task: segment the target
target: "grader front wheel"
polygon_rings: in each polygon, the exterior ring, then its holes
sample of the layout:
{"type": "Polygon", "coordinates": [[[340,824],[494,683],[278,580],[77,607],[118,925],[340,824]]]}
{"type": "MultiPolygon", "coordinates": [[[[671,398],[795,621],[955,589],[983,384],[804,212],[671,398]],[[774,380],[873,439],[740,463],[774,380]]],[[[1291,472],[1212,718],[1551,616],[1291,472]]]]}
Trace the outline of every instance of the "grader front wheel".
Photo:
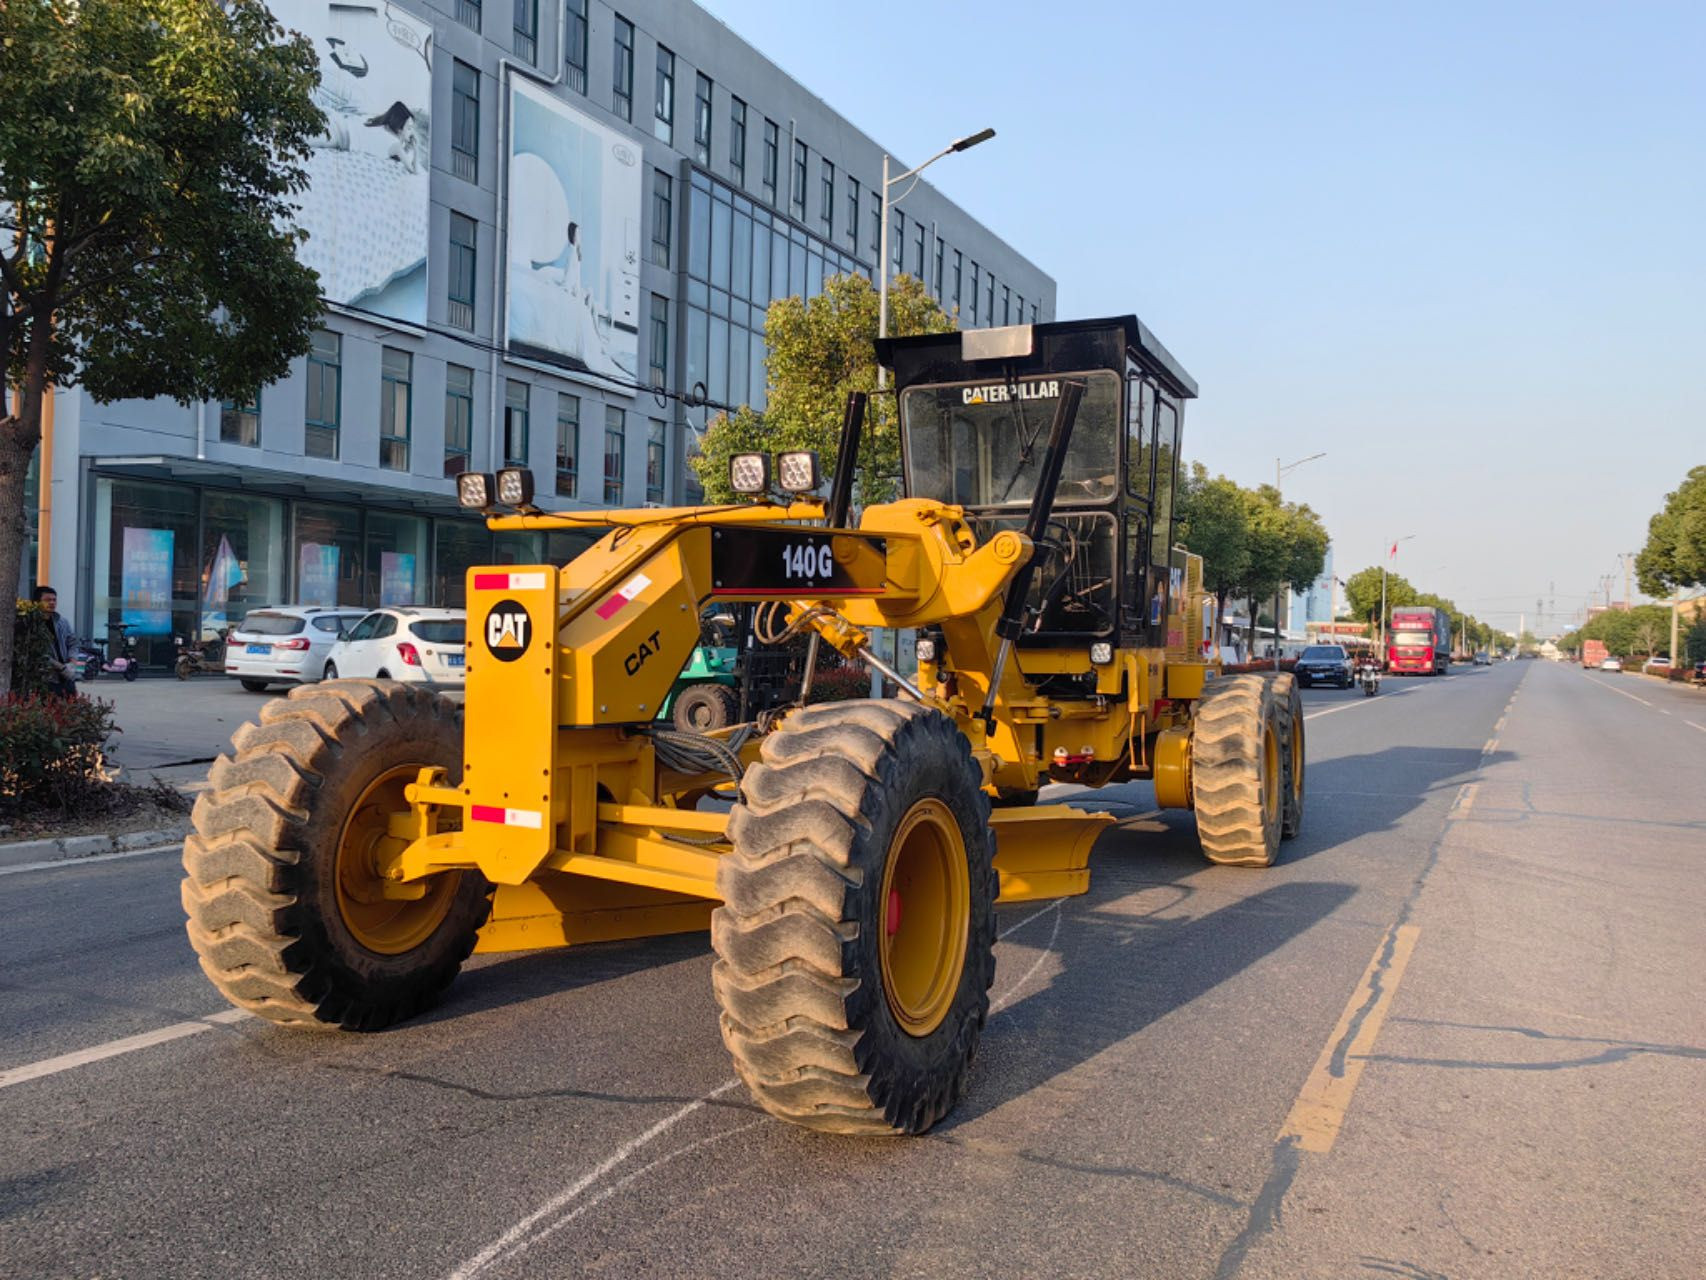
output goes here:
{"type": "Polygon", "coordinates": [[[232,1003],[274,1022],[372,1031],[414,1015],[434,1002],[465,961],[489,907],[490,886],[475,872],[452,872],[425,880],[418,896],[398,895],[379,869],[393,842],[389,818],[408,809],[402,791],[426,765],[461,774],[461,708],[437,695],[389,682],[346,681],[302,687],[263,709],[260,724],[245,725],[234,737],[235,756],[218,758],[193,814],[194,830],[185,843],[182,894],[189,936],[206,974],[232,1003]]]}
{"type": "Polygon", "coordinates": [[[1285,841],[1301,835],[1304,811],[1306,760],[1303,704],[1296,679],[1291,673],[1280,673],[1273,680],[1273,690],[1280,720],[1283,786],[1281,835],[1285,841]]]}
{"type": "Polygon", "coordinates": [[[857,701],[813,708],[793,715],[763,743],[763,761],[747,771],[728,829],[735,850],[718,864],[718,890],[725,904],[713,914],[714,982],[724,1040],[756,1101],[774,1115],[815,1129],[844,1133],[921,1133],[947,1114],[961,1095],[986,1015],[993,965],[995,877],[989,801],[965,740],[950,719],[933,710],[903,702],[857,701]]]}
{"type": "Polygon", "coordinates": [[[1281,705],[1273,682],[1260,675],[1239,675],[1210,684],[1198,704],[1191,745],[1193,794],[1200,840],[1205,857],[1217,864],[1264,867],[1272,864],[1278,853],[1284,819],[1287,770],[1289,700],[1281,705]]]}

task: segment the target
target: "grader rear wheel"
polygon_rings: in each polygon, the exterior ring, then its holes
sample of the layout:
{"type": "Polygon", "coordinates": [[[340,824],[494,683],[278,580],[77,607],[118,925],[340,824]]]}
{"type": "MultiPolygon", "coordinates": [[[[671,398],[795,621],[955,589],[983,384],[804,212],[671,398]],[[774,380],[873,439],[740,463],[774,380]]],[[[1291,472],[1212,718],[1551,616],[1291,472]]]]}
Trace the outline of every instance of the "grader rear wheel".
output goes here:
{"type": "Polygon", "coordinates": [[[714,980],[724,1041],[756,1101],[773,1115],[822,1131],[873,1134],[920,1133],[947,1114],[961,1095],[986,1016],[993,966],[995,876],[989,802],[965,740],[950,719],[931,709],[896,701],[854,701],[811,708],[791,716],[763,743],[763,761],[747,771],[728,828],[734,851],[719,863],[718,890],[725,904],[713,914],[714,980]]]}
{"type": "Polygon", "coordinates": [[[1272,864],[1278,854],[1285,804],[1285,723],[1289,704],[1281,705],[1273,682],[1261,675],[1241,675],[1212,683],[1199,701],[1191,743],[1192,789],[1203,855],[1217,864],[1264,867],[1272,864]]]}
{"type": "Polygon", "coordinates": [[[205,973],[232,1003],[275,1022],[310,1027],[335,1025],[352,1030],[375,1030],[412,1016],[434,1002],[470,952],[489,907],[489,885],[475,872],[455,872],[429,878],[418,898],[389,894],[379,864],[400,838],[390,833],[390,816],[408,809],[403,790],[425,765],[460,774],[462,708],[430,692],[388,682],[343,681],[301,687],[262,710],[261,723],[244,725],[234,737],[235,757],[220,756],[193,814],[195,831],[185,842],[182,893],[189,937],[205,973]]]}
{"type": "Polygon", "coordinates": [[[1283,840],[1291,840],[1301,834],[1304,812],[1306,757],[1302,699],[1295,677],[1290,673],[1281,673],[1274,678],[1274,696],[1278,706],[1282,732],[1281,749],[1284,779],[1281,836],[1283,840]]]}

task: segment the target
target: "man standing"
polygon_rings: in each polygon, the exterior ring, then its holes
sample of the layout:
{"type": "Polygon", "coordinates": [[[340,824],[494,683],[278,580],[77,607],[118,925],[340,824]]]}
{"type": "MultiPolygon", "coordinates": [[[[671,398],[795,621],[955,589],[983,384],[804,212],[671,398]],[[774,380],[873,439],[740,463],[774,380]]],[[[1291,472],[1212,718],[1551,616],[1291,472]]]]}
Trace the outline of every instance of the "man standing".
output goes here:
{"type": "Polygon", "coordinates": [[[66,697],[76,697],[76,678],[77,672],[75,639],[70,622],[57,611],[57,593],[52,587],[43,585],[35,588],[32,599],[43,609],[49,626],[50,642],[49,658],[51,669],[49,684],[51,691],[66,697]]]}

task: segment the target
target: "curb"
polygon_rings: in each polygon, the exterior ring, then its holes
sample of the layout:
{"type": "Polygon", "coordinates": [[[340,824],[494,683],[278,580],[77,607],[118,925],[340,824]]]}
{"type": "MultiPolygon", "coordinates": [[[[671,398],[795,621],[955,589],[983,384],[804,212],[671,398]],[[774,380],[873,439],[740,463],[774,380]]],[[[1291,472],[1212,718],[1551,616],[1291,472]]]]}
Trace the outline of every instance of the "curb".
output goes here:
{"type": "Polygon", "coordinates": [[[48,861],[71,860],[181,842],[188,827],[116,834],[95,834],[72,837],[38,839],[0,845],[0,866],[48,861]]]}

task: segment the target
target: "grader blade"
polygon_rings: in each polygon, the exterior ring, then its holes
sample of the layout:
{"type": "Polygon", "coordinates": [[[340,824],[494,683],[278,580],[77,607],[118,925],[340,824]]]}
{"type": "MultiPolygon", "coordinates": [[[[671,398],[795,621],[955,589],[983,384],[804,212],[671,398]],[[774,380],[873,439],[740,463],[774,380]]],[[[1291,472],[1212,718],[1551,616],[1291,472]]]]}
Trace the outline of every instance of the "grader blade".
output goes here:
{"type": "Polygon", "coordinates": [[[1116,820],[1111,814],[1087,812],[1064,805],[1042,805],[1025,808],[1002,808],[993,810],[990,821],[996,836],[995,866],[1000,880],[998,904],[1006,904],[1082,894],[1089,888],[1088,858],[1098,836],[1116,820]]]}

